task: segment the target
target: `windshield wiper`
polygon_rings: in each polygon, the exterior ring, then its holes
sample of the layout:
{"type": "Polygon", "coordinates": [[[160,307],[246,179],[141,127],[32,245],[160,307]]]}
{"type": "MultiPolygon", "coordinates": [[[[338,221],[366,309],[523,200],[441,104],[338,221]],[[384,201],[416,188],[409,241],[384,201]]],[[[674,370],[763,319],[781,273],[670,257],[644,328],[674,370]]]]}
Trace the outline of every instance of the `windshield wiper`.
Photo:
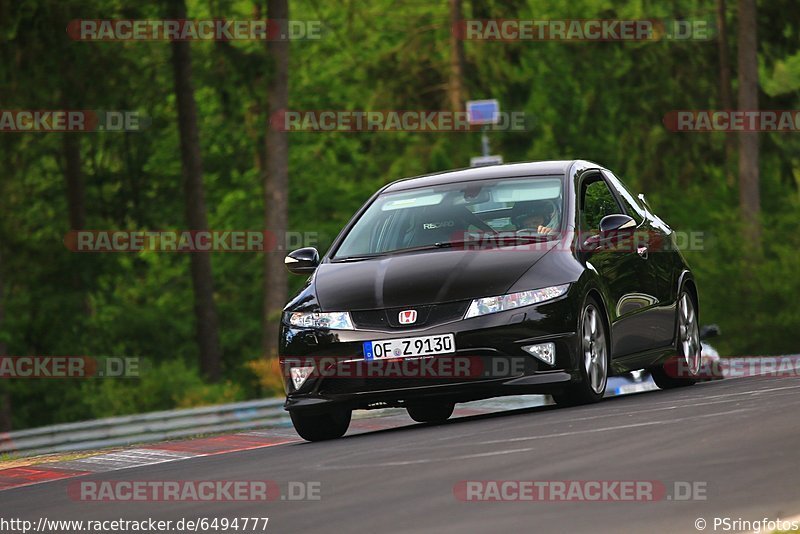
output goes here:
{"type": "Polygon", "coordinates": [[[541,235],[524,235],[504,236],[497,239],[500,242],[504,242],[508,241],[515,242],[545,242],[549,240],[555,236],[552,234],[545,234],[541,235]]]}
{"type": "Polygon", "coordinates": [[[457,246],[480,247],[485,246],[490,244],[496,246],[510,246],[517,243],[546,242],[553,236],[543,235],[511,235],[507,236],[503,235],[498,237],[494,236],[490,236],[484,239],[472,239],[437,242],[430,244],[392,250],[378,253],[350,256],[339,258],[333,258],[332,262],[352,262],[366,260],[386,256],[429,250],[434,250],[448,248],[452,248],[457,246]]]}
{"type": "Polygon", "coordinates": [[[376,253],[372,254],[366,254],[362,255],[348,256],[339,258],[334,256],[331,261],[335,263],[344,262],[352,262],[361,261],[378,257],[386,255],[384,253],[376,253]]]}
{"type": "Polygon", "coordinates": [[[410,247],[392,250],[378,253],[349,256],[339,258],[333,257],[332,262],[349,262],[360,261],[380,257],[411,252],[429,250],[450,247],[460,242],[438,242],[433,244],[410,247]]]}
{"type": "Polygon", "coordinates": [[[549,241],[552,236],[544,235],[492,235],[481,238],[449,241],[435,244],[435,248],[444,248],[458,246],[478,247],[491,246],[502,247],[520,243],[541,242],[549,241]]]}

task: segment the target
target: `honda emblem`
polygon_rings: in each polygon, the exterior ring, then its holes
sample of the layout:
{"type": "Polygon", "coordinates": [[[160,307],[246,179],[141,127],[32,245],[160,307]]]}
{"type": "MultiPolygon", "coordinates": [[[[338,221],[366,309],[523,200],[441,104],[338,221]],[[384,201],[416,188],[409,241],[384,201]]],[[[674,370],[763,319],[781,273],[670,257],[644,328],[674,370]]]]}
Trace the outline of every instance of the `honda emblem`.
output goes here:
{"type": "Polygon", "coordinates": [[[417,314],[416,310],[404,310],[399,313],[399,324],[412,324],[416,322],[417,318],[417,314]]]}

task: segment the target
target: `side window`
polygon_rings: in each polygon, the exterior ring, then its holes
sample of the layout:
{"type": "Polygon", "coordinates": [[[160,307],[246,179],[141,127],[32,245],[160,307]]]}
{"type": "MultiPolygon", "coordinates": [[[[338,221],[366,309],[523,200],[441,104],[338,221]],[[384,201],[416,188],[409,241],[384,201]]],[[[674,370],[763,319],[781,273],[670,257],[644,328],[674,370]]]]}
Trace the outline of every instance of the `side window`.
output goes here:
{"type": "Polygon", "coordinates": [[[644,211],[640,206],[638,202],[623,183],[614,175],[608,172],[604,172],[605,175],[617,192],[619,197],[622,199],[625,209],[626,214],[633,218],[636,222],[638,226],[643,220],[645,215],[644,211]]]}
{"type": "Polygon", "coordinates": [[[608,187],[604,181],[600,179],[589,183],[584,182],[582,189],[581,212],[581,217],[582,229],[585,231],[596,231],[599,227],[601,219],[607,215],[616,214],[621,214],[622,212],[616,200],[608,187]]]}

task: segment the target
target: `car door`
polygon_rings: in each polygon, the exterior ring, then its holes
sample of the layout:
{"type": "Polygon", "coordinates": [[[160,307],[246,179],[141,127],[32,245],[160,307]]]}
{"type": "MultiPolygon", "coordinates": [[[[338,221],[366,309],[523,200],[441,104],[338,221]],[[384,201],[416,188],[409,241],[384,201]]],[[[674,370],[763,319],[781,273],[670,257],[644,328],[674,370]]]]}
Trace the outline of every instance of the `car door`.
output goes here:
{"type": "Polygon", "coordinates": [[[671,289],[674,285],[673,274],[673,263],[670,257],[673,253],[668,245],[670,239],[663,224],[654,220],[645,207],[640,205],[621,181],[609,171],[603,171],[605,177],[626,213],[635,219],[638,225],[636,238],[632,245],[632,249],[641,259],[644,269],[640,280],[641,285],[639,290],[642,308],[639,312],[643,315],[637,323],[649,341],[649,348],[663,347],[672,343],[675,315],[671,300],[671,289]]]}
{"type": "MultiPolygon", "coordinates": [[[[652,347],[652,342],[641,329],[645,320],[641,313],[651,302],[651,297],[641,291],[648,276],[646,262],[626,241],[603,239],[595,242],[588,254],[587,261],[598,273],[604,282],[611,320],[612,340],[612,357],[616,358],[644,351],[652,347]]],[[[602,173],[596,172],[583,177],[579,191],[579,221],[582,240],[599,233],[599,224],[603,217],[614,214],[626,214],[625,210],[602,173]]]]}

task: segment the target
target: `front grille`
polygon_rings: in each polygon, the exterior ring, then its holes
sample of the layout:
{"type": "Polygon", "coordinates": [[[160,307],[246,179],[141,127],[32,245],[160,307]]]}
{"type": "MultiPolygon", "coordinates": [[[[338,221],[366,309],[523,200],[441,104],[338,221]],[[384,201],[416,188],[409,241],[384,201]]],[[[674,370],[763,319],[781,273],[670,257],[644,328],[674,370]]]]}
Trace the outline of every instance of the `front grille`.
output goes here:
{"type": "Polygon", "coordinates": [[[371,310],[351,311],[351,317],[356,327],[365,329],[372,328],[395,330],[400,330],[423,327],[429,327],[461,319],[464,315],[469,305],[469,301],[460,301],[441,304],[399,307],[377,310],[371,310]],[[416,310],[418,319],[412,324],[399,324],[399,313],[406,310],[416,310]]]}

